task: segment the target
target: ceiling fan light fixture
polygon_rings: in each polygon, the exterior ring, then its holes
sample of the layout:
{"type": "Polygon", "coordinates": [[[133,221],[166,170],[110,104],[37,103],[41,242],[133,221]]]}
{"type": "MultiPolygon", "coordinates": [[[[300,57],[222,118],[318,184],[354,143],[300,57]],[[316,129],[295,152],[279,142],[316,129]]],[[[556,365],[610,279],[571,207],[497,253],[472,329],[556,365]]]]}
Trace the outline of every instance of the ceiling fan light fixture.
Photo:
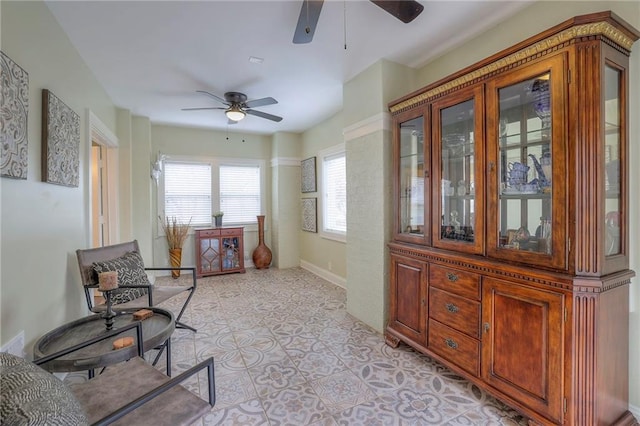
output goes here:
{"type": "Polygon", "coordinates": [[[243,119],[246,115],[246,113],[240,109],[237,105],[233,105],[228,109],[224,112],[229,120],[235,121],[237,122],[243,119]]]}

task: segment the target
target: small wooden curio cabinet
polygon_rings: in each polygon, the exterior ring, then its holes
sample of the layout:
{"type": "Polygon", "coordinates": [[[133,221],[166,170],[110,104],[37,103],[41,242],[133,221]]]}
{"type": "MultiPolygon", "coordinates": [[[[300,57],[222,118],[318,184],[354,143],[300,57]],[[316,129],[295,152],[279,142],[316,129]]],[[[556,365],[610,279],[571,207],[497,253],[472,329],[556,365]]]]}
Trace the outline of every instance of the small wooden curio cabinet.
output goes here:
{"type": "Polygon", "coordinates": [[[195,254],[197,262],[197,277],[237,272],[245,273],[244,262],[243,235],[243,227],[229,227],[227,228],[222,228],[200,229],[196,230],[195,247],[195,254]]]}
{"type": "Polygon", "coordinates": [[[394,228],[390,251],[389,319],[384,339],[392,346],[402,341],[429,355],[526,415],[533,424],[582,425],[636,424],[628,409],[629,285],[635,272],[629,270],[628,157],[628,69],[630,50],[640,33],[610,12],[578,16],[390,104],[393,120],[394,228]]]}

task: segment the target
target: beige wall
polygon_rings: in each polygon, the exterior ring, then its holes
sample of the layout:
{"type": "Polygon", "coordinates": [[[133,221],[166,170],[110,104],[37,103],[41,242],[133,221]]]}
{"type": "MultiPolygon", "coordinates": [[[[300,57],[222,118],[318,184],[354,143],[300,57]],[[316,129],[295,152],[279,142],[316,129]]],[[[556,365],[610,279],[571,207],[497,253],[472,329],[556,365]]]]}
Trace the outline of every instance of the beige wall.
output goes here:
{"type": "MultiPolygon", "coordinates": [[[[339,285],[344,286],[347,275],[346,266],[346,243],[323,238],[320,233],[313,233],[299,230],[300,240],[300,261],[303,266],[339,285]]],[[[317,188],[319,191],[322,180],[319,152],[344,142],[343,133],[342,113],[338,113],[303,134],[301,156],[304,159],[316,156],[317,188]]],[[[299,179],[295,190],[299,194],[298,203],[303,198],[317,198],[318,224],[318,231],[322,226],[321,218],[322,204],[322,192],[300,193],[300,183],[299,179]]]]}
{"type": "Polygon", "coordinates": [[[347,311],[379,331],[383,331],[387,317],[387,298],[389,275],[387,244],[391,235],[391,192],[392,188],[391,167],[391,140],[390,117],[387,111],[388,102],[411,91],[415,72],[407,67],[384,60],[380,60],[344,85],[343,94],[344,127],[347,161],[347,203],[348,207],[347,222],[348,233],[347,242],[347,311]]]}
{"type": "Polygon", "coordinates": [[[132,168],[132,117],[129,110],[117,108],[117,125],[116,134],[118,138],[118,158],[119,174],[118,199],[119,215],[120,237],[121,241],[131,241],[133,238],[133,225],[132,210],[133,200],[131,184],[132,168]]]}
{"type": "Polygon", "coordinates": [[[72,46],[44,3],[1,1],[1,50],[29,74],[28,147],[28,176],[26,180],[0,179],[1,204],[0,303],[0,341],[3,345],[21,331],[25,332],[26,349],[31,357],[31,347],[35,340],[54,327],[84,315],[87,311],[75,256],[75,249],[87,247],[90,242],[87,212],[89,177],[88,156],[90,143],[87,137],[87,109],[91,110],[108,128],[115,132],[116,110],[110,99],[72,46]],[[79,115],[81,120],[80,147],[80,184],[76,189],[41,182],[41,93],[44,88],[49,89],[79,115]]]}
{"type": "Polygon", "coordinates": [[[138,240],[141,255],[149,262],[153,255],[152,234],[152,225],[156,206],[152,204],[152,181],[150,173],[151,165],[151,124],[148,117],[132,116],[131,170],[131,192],[133,200],[131,214],[133,224],[132,231],[132,238],[138,240]]]}
{"type": "Polygon", "coordinates": [[[271,247],[273,255],[272,266],[279,268],[287,268],[299,266],[300,262],[299,236],[300,224],[300,203],[298,195],[300,186],[300,154],[302,142],[300,134],[279,132],[273,136],[271,162],[272,213],[270,218],[265,218],[271,225],[271,247]]]}
{"type": "Polygon", "coordinates": [[[387,298],[389,275],[388,251],[386,245],[389,240],[392,220],[391,213],[391,132],[387,129],[378,128],[375,132],[347,140],[347,201],[348,205],[347,224],[348,228],[347,261],[347,311],[382,333],[387,317],[387,298]]]}
{"type": "MultiPolygon", "coordinates": [[[[265,242],[270,248],[271,244],[271,228],[269,220],[271,213],[271,169],[270,165],[271,155],[271,136],[265,136],[252,134],[230,133],[205,129],[153,124],[151,128],[151,148],[145,155],[141,155],[141,167],[146,167],[146,174],[139,177],[140,181],[151,191],[153,200],[151,208],[150,221],[150,230],[153,240],[153,261],[155,266],[169,266],[167,245],[164,236],[158,236],[157,216],[162,213],[157,211],[157,188],[150,176],[150,166],[151,160],[155,160],[159,152],[171,156],[222,158],[247,158],[265,161],[265,171],[266,199],[264,207],[267,218],[265,228],[265,242]]],[[[244,230],[244,248],[245,266],[251,266],[251,254],[258,241],[257,226],[246,226],[244,230]]],[[[182,255],[182,265],[195,265],[193,232],[185,242],[182,255]]]]}

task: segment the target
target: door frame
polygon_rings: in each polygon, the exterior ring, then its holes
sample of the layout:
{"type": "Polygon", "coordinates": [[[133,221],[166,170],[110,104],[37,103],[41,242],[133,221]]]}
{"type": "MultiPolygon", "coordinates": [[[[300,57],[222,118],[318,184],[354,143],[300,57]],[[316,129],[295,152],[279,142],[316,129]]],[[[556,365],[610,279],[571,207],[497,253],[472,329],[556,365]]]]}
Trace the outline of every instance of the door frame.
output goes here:
{"type": "Polygon", "coordinates": [[[85,169],[85,174],[87,183],[85,192],[87,201],[85,204],[85,215],[87,247],[91,247],[93,243],[93,229],[92,222],[93,218],[91,174],[92,164],[92,144],[95,143],[106,148],[105,160],[106,180],[107,208],[108,232],[109,240],[111,244],[118,242],[120,233],[119,230],[118,211],[119,207],[118,200],[118,137],[89,109],[87,109],[87,134],[85,154],[85,159],[87,166],[85,169]]]}

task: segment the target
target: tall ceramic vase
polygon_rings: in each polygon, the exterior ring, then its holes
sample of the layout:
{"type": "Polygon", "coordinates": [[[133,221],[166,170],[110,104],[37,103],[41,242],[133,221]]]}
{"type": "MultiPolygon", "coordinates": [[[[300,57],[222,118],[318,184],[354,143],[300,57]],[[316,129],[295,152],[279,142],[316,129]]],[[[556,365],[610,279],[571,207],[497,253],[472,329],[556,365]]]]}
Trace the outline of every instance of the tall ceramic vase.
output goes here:
{"type": "Polygon", "coordinates": [[[258,225],[258,238],[259,236],[258,246],[253,250],[252,257],[254,265],[257,269],[265,269],[269,268],[272,258],[272,251],[268,248],[264,242],[264,223],[265,215],[257,215],[258,225]]]}
{"type": "MultiPolygon", "coordinates": [[[[181,248],[177,248],[175,249],[169,249],[170,261],[172,267],[180,267],[181,265],[181,248]]],[[[171,273],[173,278],[176,279],[180,277],[180,270],[172,270],[171,273]]]]}

